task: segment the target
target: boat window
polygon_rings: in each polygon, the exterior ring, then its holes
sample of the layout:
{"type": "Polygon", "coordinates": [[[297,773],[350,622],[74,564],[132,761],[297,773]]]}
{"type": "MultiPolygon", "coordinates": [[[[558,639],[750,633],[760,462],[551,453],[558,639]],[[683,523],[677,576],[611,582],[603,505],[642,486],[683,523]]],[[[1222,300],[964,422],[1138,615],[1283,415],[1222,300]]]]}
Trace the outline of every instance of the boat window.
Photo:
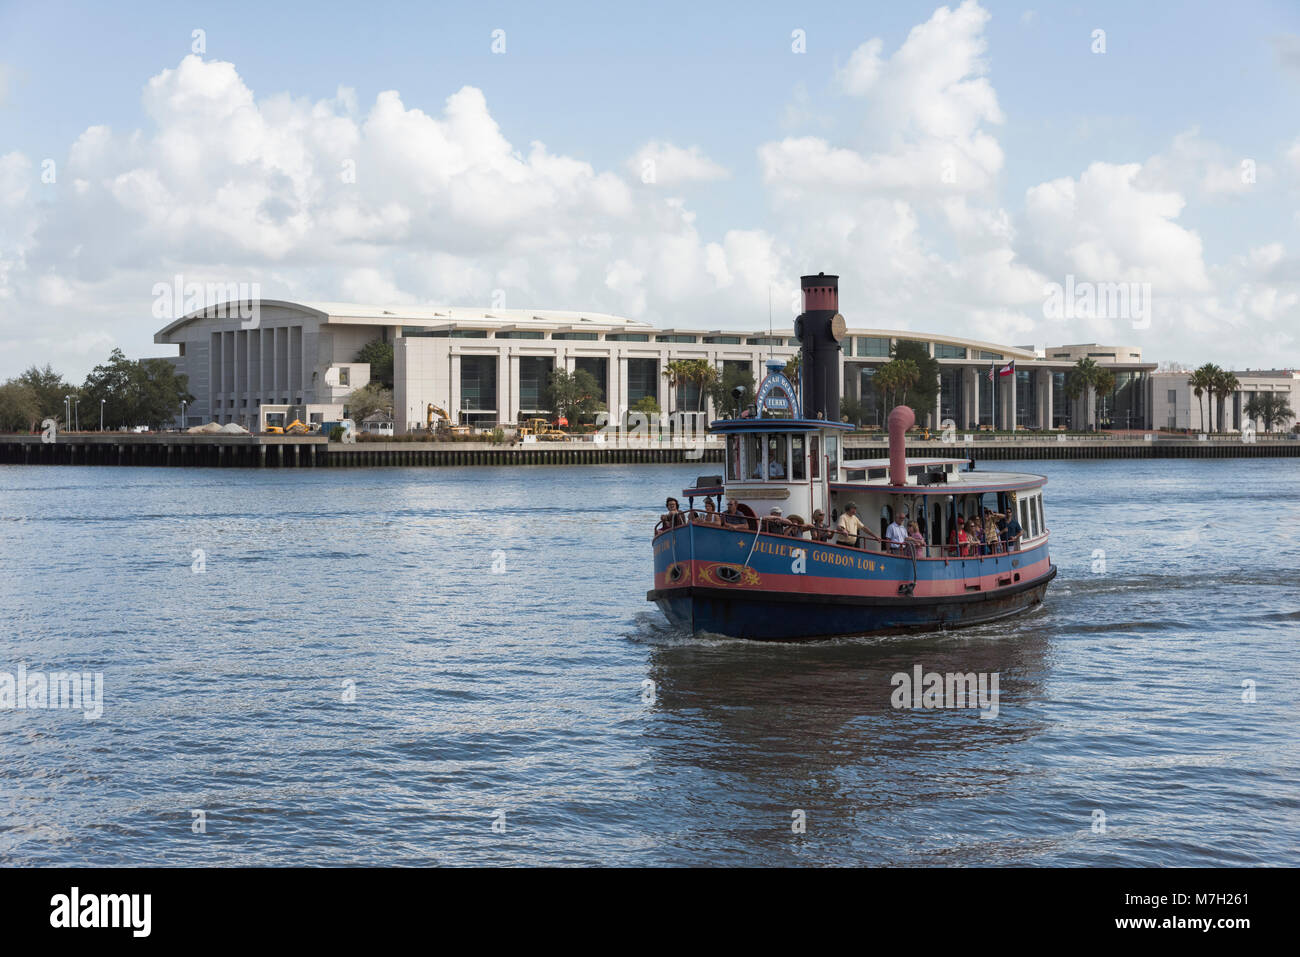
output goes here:
{"type": "Polygon", "coordinates": [[[741,436],[733,435],[727,438],[726,467],[728,481],[737,481],[742,478],[741,451],[741,436]]]}
{"type": "Polygon", "coordinates": [[[768,471],[767,476],[769,480],[786,480],[789,476],[788,436],[783,434],[768,436],[767,445],[768,471]]]}
{"type": "Polygon", "coordinates": [[[747,477],[751,479],[762,479],[764,475],[763,448],[762,436],[754,434],[747,437],[746,459],[745,466],[747,477]]]}
{"type": "Polygon", "coordinates": [[[806,437],[802,435],[793,435],[791,439],[792,450],[791,457],[791,478],[796,481],[803,481],[806,477],[806,437]]]}
{"type": "Polygon", "coordinates": [[[821,466],[818,437],[814,435],[809,437],[810,460],[811,476],[814,480],[820,477],[821,466]]]}
{"type": "Polygon", "coordinates": [[[832,435],[827,435],[825,439],[827,458],[828,456],[827,478],[831,481],[838,481],[838,436],[832,435]]]}

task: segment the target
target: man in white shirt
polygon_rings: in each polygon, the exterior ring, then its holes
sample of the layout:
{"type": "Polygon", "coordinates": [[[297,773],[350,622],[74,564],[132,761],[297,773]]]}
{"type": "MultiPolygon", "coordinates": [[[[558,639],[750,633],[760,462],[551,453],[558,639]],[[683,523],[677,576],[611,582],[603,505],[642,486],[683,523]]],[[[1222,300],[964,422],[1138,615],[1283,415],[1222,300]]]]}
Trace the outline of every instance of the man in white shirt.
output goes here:
{"type": "Polygon", "coordinates": [[[891,553],[901,553],[902,546],[907,540],[908,533],[907,528],[906,512],[898,510],[892,523],[888,526],[886,535],[891,553]]]}

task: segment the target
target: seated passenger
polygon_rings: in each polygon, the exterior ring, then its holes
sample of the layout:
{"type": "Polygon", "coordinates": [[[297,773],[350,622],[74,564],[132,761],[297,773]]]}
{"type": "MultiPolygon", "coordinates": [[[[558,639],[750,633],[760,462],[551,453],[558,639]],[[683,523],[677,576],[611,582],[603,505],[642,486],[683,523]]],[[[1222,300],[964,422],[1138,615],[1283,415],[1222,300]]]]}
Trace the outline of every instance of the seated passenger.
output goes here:
{"type": "Polygon", "coordinates": [[[748,520],[746,516],[738,511],[738,504],[736,500],[729,500],[727,504],[726,510],[721,517],[724,524],[730,526],[744,526],[748,525],[748,520]]]}
{"type": "Polygon", "coordinates": [[[769,461],[769,479],[781,479],[785,478],[785,473],[784,468],[781,462],[774,458],[769,461]]]}
{"type": "Polygon", "coordinates": [[[705,501],[704,515],[699,519],[703,524],[716,525],[720,526],[722,522],[712,498],[706,498],[705,501]]]}
{"type": "Polygon", "coordinates": [[[666,529],[686,524],[686,516],[680,511],[678,500],[669,496],[666,500],[667,513],[662,515],[660,519],[660,525],[666,529]]]}

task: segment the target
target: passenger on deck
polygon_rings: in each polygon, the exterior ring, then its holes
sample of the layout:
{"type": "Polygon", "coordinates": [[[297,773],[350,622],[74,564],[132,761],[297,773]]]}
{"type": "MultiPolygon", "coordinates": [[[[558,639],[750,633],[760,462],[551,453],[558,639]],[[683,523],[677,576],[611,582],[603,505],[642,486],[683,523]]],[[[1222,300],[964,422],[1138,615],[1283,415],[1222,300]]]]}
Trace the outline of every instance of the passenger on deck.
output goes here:
{"type": "Polygon", "coordinates": [[[802,517],[796,514],[792,514],[788,519],[787,532],[790,537],[806,539],[810,537],[808,529],[802,517]]]}
{"type": "Polygon", "coordinates": [[[748,520],[746,516],[738,511],[738,504],[736,500],[729,500],[725,512],[722,516],[722,521],[725,525],[732,526],[744,526],[748,524],[748,520]]]}
{"type": "Polygon", "coordinates": [[[998,513],[994,513],[991,509],[985,508],[983,530],[987,553],[991,554],[1003,550],[1001,546],[1001,538],[998,526],[998,520],[1005,517],[998,513]]]}
{"type": "Polygon", "coordinates": [[[788,523],[782,516],[782,510],[778,507],[773,507],[770,512],[768,518],[764,519],[764,531],[770,534],[779,535],[787,535],[788,523]]]}
{"type": "Polygon", "coordinates": [[[926,542],[924,537],[918,526],[917,522],[914,521],[908,524],[908,530],[907,545],[912,555],[923,557],[926,555],[926,542]]]}
{"type": "Polygon", "coordinates": [[[680,511],[678,500],[669,496],[666,500],[667,514],[661,515],[660,522],[662,527],[666,529],[686,524],[686,516],[680,511]]]}
{"type": "Polygon", "coordinates": [[[965,519],[959,515],[956,520],[956,527],[949,533],[949,554],[957,556],[964,556],[968,554],[969,541],[965,526],[965,519]]]}
{"type": "Polygon", "coordinates": [[[722,525],[721,519],[717,511],[712,498],[705,498],[705,505],[704,514],[700,519],[703,524],[716,525],[722,525]]]}
{"type": "Polygon", "coordinates": [[[832,534],[832,530],[825,520],[825,514],[823,510],[817,508],[812,515],[812,525],[811,534],[812,540],[822,542],[830,540],[832,534]]]}
{"type": "Polygon", "coordinates": [[[857,507],[855,503],[849,502],[846,507],[836,526],[836,540],[837,544],[852,545],[859,548],[864,526],[857,515],[857,507]]]}
{"type": "Polygon", "coordinates": [[[1023,529],[1013,511],[1006,519],[1001,528],[1004,547],[1008,550],[1019,550],[1023,529]]]}
{"type": "Polygon", "coordinates": [[[908,537],[908,530],[906,522],[906,513],[901,510],[895,515],[894,521],[888,527],[886,531],[886,538],[888,542],[889,551],[896,554],[901,552],[902,548],[908,537]]]}
{"type": "Polygon", "coordinates": [[[973,518],[967,525],[967,532],[970,544],[969,554],[974,555],[983,555],[987,553],[983,526],[973,518]]]}

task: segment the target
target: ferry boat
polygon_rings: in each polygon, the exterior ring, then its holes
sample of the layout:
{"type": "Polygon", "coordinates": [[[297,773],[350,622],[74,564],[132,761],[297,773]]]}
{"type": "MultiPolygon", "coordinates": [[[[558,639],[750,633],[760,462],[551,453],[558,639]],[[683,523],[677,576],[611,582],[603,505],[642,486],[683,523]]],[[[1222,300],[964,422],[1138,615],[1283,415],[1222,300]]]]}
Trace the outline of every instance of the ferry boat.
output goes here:
{"type": "Polygon", "coordinates": [[[844,461],[842,438],[852,427],[839,421],[839,352],[847,324],[838,311],[838,276],[802,276],[804,312],[794,322],[802,357],[799,390],[783,375],[784,362],[771,360],[752,407],[739,418],[714,421],[709,428],[725,438],[724,475],[704,477],[682,492],[688,506],[661,519],[653,536],[654,588],[647,593],[673,625],[691,632],[761,640],[792,640],[931,630],[979,624],[1016,614],[1040,603],[1057,570],[1050,560],[1042,499],[1047,479],[1039,475],[978,470],[967,458],[906,458],[905,435],[916,422],[912,409],[900,405],[889,414],[889,458],[844,461]],[[966,522],[985,524],[987,515],[1021,532],[1006,542],[1001,534],[983,545],[963,540],[966,522]],[[906,543],[891,542],[888,527],[902,509],[920,533],[906,543]],[[864,527],[850,535],[851,520],[837,533],[840,517],[851,508],[864,527]],[[820,510],[826,527],[813,527],[811,519],[820,510]]]}

